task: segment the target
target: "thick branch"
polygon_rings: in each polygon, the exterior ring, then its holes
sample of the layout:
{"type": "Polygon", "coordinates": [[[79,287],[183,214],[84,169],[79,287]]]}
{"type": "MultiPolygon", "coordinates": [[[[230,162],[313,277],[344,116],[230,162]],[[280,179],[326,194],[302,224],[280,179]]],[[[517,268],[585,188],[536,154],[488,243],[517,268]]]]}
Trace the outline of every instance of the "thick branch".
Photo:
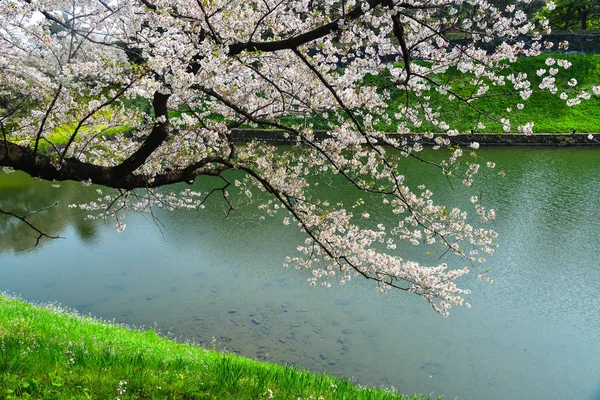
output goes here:
{"type": "Polygon", "coordinates": [[[215,175],[222,171],[225,160],[218,157],[209,157],[192,164],[184,168],[171,170],[154,176],[149,176],[130,172],[124,175],[120,175],[114,172],[121,166],[113,167],[105,167],[79,161],[75,158],[65,158],[58,168],[49,156],[42,154],[34,155],[32,150],[7,141],[0,141],[0,166],[6,166],[23,171],[33,176],[48,180],[64,181],[65,180],[88,181],[109,187],[123,189],[152,188],[174,183],[193,181],[195,177],[202,175],[215,175]],[[2,145],[6,149],[1,149],[2,145]]]}
{"type": "MultiPolygon", "coordinates": [[[[365,14],[359,3],[355,8],[348,13],[344,18],[338,18],[329,23],[299,35],[286,39],[267,42],[257,42],[251,41],[243,43],[234,43],[229,46],[229,55],[234,56],[246,51],[251,51],[272,52],[287,49],[292,49],[303,45],[310,42],[324,37],[331,33],[341,29],[340,23],[343,22],[355,20],[365,14]]],[[[368,0],[369,9],[383,4],[386,0],[368,0]]]]}
{"type": "Polygon", "coordinates": [[[170,95],[155,92],[153,100],[153,107],[155,112],[156,122],[150,134],[145,140],[140,148],[120,164],[112,169],[112,174],[116,180],[131,173],[144,164],[150,155],[167,139],[169,131],[168,110],[167,103],[170,95]]]}
{"type": "Polygon", "coordinates": [[[402,52],[404,64],[406,70],[406,74],[405,85],[409,81],[411,73],[410,64],[410,55],[405,39],[404,28],[397,13],[392,16],[393,26],[393,30],[394,36],[398,39],[402,52]]]}

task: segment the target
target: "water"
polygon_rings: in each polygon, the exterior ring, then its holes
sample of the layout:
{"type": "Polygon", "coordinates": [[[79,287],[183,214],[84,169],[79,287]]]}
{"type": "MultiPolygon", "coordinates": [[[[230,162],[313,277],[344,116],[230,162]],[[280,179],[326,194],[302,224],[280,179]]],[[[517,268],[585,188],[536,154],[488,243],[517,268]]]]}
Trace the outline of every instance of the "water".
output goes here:
{"type": "MultiPolygon", "coordinates": [[[[463,399],[597,399],[600,395],[600,296],[597,289],[600,276],[598,237],[600,230],[600,151],[586,148],[482,149],[477,154],[497,162],[496,171],[482,178],[474,190],[499,211],[494,226],[501,235],[498,250],[488,263],[495,284],[479,284],[473,275],[462,284],[473,289],[470,309],[453,309],[448,320],[438,316],[419,298],[403,293],[376,294],[372,285],[358,280],[328,289],[306,285],[307,273],[281,268],[284,256],[293,254],[302,238],[293,226],[283,227],[280,218],[259,221],[250,214],[224,219],[224,205],[217,201],[202,212],[158,213],[158,222],[148,216],[128,215],[126,232],[119,233],[108,223],[83,221],[84,214],[68,210],[66,205],[95,197],[93,190],[76,183],[64,183],[60,190],[17,174],[0,175],[1,206],[15,210],[35,209],[60,200],[60,204],[35,217],[35,222],[64,237],[32,248],[35,238],[25,226],[0,219],[0,290],[7,290],[33,301],[56,301],[85,313],[130,324],[151,327],[208,345],[214,336],[220,348],[244,355],[354,378],[359,384],[393,386],[405,393],[432,393],[463,399]],[[500,170],[507,172],[503,179],[495,174],[500,170]]],[[[465,196],[463,188],[452,188],[428,166],[411,164],[406,168],[419,170],[418,178],[431,183],[434,193],[450,204],[465,196]]]]}

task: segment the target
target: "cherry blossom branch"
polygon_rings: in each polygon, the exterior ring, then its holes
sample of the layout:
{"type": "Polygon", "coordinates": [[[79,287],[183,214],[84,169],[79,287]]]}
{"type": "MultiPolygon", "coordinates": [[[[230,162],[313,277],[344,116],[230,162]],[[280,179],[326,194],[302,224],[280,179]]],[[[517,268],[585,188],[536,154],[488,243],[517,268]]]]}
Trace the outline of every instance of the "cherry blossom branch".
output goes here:
{"type": "MultiPolygon", "coordinates": [[[[126,85],[113,96],[109,99],[96,107],[89,112],[79,121],[77,125],[64,148],[60,157],[60,163],[64,159],[70,147],[77,136],[79,131],[87,120],[99,111],[104,108],[115,102],[122,95],[133,85],[135,81],[133,81],[126,85]]],[[[37,139],[36,141],[36,149],[34,149],[34,154],[37,149],[37,139]]],[[[39,141],[39,134],[38,139],[39,141]]]]}

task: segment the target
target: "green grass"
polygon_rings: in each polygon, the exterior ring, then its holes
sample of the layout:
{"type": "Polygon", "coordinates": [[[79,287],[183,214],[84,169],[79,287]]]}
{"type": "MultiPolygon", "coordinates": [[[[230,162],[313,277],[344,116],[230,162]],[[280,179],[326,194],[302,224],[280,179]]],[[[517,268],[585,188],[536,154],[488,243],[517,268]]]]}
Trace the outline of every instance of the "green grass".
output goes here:
{"type": "MultiPolygon", "coordinates": [[[[66,145],[72,135],[76,124],[70,124],[68,125],[64,125],[54,130],[51,134],[45,137],[56,146],[66,145]]],[[[118,126],[112,127],[98,126],[96,129],[98,138],[104,136],[109,137],[121,133],[126,133],[132,130],[132,128],[127,126],[118,126]]],[[[40,145],[43,148],[50,145],[46,142],[41,140],[40,145]]],[[[82,129],[83,133],[86,133],[87,128],[82,129]]]]}
{"type": "MultiPolygon", "coordinates": [[[[505,94],[514,90],[509,85],[500,87],[491,86],[488,92],[490,96],[474,100],[471,105],[495,119],[490,119],[458,100],[449,101],[447,95],[443,96],[434,91],[429,93],[431,106],[441,114],[438,119],[449,124],[451,128],[467,133],[480,121],[486,128],[475,132],[488,133],[503,133],[503,125],[498,121],[502,116],[511,119],[512,132],[517,132],[517,127],[533,120],[535,133],[570,133],[575,129],[581,133],[600,133],[600,96],[594,95],[577,106],[569,107],[557,96],[544,92],[534,93],[527,101],[523,101],[518,94],[505,94]],[[522,111],[516,108],[517,103],[523,103],[525,107],[522,111]],[[512,112],[508,113],[506,108],[511,108],[512,112]]],[[[576,78],[578,82],[576,89],[584,89],[591,92],[591,86],[600,85],[600,54],[565,53],[567,54],[544,55],[530,58],[522,57],[502,74],[522,72],[527,73],[534,91],[539,91],[538,86],[542,78],[536,75],[536,71],[541,68],[550,69],[544,63],[547,57],[569,60],[573,65],[567,70],[560,68],[556,78],[560,89],[569,88],[566,83],[571,78],[576,78]]],[[[471,76],[459,72],[454,68],[432,78],[441,83],[451,82],[461,96],[469,96],[473,89],[470,84],[471,76]]],[[[398,107],[406,102],[406,92],[397,88],[392,88],[387,113],[390,118],[398,111],[398,107]]],[[[312,123],[315,129],[327,129],[327,121],[321,118],[290,117],[285,119],[288,123],[305,124],[312,123]]],[[[389,77],[379,75],[366,77],[365,84],[381,87],[389,83],[389,77]]],[[[428,123],[424,123],[418,128],[412,128],[412,132],[439,132],[440,129],[428,123]]],[[[378,129],[389,132],[396,131],[396,121],[389,126],[381,122],[374,125],[378,129]]],[[[417,99],[409,94],[409,101],[413,102],[417,99]]]]}
{"type": "MultiPolygon", "coordinates": [[[[50,149],[53,146],[59,147],[67,144],[74,132],[78,123],[72,122],[60,125],[44,136],[45,140],[39,140],[39,149],[44,150],[50,149]]],[[[132,132],[133,128],[129,126],[116,126],[108,127],[105,125],[98,125],[91,128],[94,137],[110,137],[122,133],[132,132]]],[[[81,134],[85,134],[89,136],[90,128],[86,126],[80,127],[79,136],[74,140],[79,141],[81,140],[81,134]]],[[[104,110],[103,113],[110,116],[113,111],[111,110],[104,110]]],[[[23,139],[18,137],[13,140],[17,143],[22,143],[23,139]]],[[[34,140],[28,140],[32,148],[34,140]]]]}
{"type": "Polygon", "coordinates": [[[190,344],[181,344],[160,336],[151,330],[145,331],[128,329],[63,310],[55,306],[37,306],[0,294],[0,398],[5,399],[265,399],[269,398],[280,399],[426,399],[422,396],[406,397],[390,391],[371,388],[360,388],[345,380],[341,380],[325,375],[314,374],[291,367],[265,363],[201,348],[190,344]]]}
{"type": "MultiPolygon", "coordinates": [[[[600,96],[594,96],[578,105],[570,107],[556,95],[552,95],[546,92],[540,92],[532,95],[527,101],[523,101],[518,95],[498,96],[487,97],[473,101],[472,105],[489,114],[498,118],[502,116],[510,118],[513,129],[530,121],[535,121],[534,132],[545,133],[571,133],[574,128],[579,132],[600,132],[600,121],[597,117],[600,113],[600,96]],[[515,104],[522,103],[526,106],[523,110],[517,110],[515,104]],[[514,110],[510,113],[505,112],[508,107],[514,110]]],[[[581,54],[571,53],[554,55],[553,58],[569,60],[573,65],[567,70],[561,68],[556,76],[557,83],[562,83],[562,88],[567,87],[566,82],[571,78],[576,78],[578,82],[577,89],[585,89],[591,92],[591,86],[600,85],[600,54],[581,54]]],[[[458,104],[456,100],[452,102],[439,100],[442,105],[440,110],[442,114],[441,118],[461,131],[467,131],[473,127],[473,121],[480,121],[487,127],[482,131],[487,133],[502,132],[502,125],[497,122],[490,121],[473,110],[458,104]]],[[[520,58],[512,67],[510,72],[525,72],[531,81],[533,90],[539,90],[538,86],[542,79],[536,75],[536,71],[541,68],[550,69],[544,63],[548,55],[530,58],[520,58]]],[[[456,81],[463,89],[461,94],[465,95],[471,90],[465,77],[455,71],[449,71],[442,79],[450,79],[456,81]]],[[[505,92],[508,87],[492,87],[489,92],[491,95],[505,92]]]]}

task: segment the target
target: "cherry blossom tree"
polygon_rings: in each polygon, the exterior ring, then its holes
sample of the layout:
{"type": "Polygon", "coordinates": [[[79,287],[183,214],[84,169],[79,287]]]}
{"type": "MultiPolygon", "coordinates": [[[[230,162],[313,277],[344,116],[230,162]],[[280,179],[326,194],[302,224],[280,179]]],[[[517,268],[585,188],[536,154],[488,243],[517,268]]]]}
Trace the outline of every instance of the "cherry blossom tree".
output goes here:
{"type": "MultiPolygon", "coordinates": [[[[285,262],[299,269],[313,269],[309,284],[345,283],[357,276],[373,281],[379,291],[398,289],[419,295],[444,316],[453,305],[464,305],[469,290],[457,286],[457,280],[494,252],[496,232],[484,225],[496,215],[473,196],[473,210],[444,207],[423,184],[415,185],[402,172],[407,157],[421,159],[422,140],[434,141],[434,148],[446,149],[458,131],[440,118],[439,110],[429,102],[434,92],[465,107],[476,108],[472,100],[485,95],[491,86],[505,87],[525,100],[535,91],[526,75],[512,70],[516,58],[537,55],[547,46],[540,34],[550,29],[546,20],[530,21],[522,10],[529,0],[524,0],[499,8],[484,0],[192,0],[5,0],[0,3],[0,166],[51,181],[74,180],[116,189],[101,195],[97,202],[75,205],[98,217],[114,216],[118,230],[124,228],[123,211],[151,211],[153,207],[199,209],[210,196],[220,195],[227,201],[235,190],[251,198],[257,189],[269,196],[253,196],[264,213],[297,225],[307,238],[285,262]],[[324,198],[314,180],[337,175],[369,200],[349,204],[324,198]],[[441,251],[456,255],[450,263],[424,265],[399,254],[395,245],[404,241],[421,246],[439,246],[441,251]],[[240,143],[233,139],[232,130],[247,126],[280,130],[293,146],[281,148],[259,141],[240,143]],[[471,79],[468,93],[439,75],[452,68],[471,79]],[[316,135],[311,124],[296,124],[289,116],[308,115],[327,124],[325,137],[316,135]],[[203,193],[188,185],[205,176],[219,177],[223,185],[203,193]],[[365,222],[372,201],[388,211],[393,218],[365,222]],[[473,39],[465,46],[447,41],[448,32],[459,32],[473,39]],[[406,102],[390,110],[391,88],[402,93],[406,102]],[[434,133],[413,134],[425,121],[435,127],[434,133]],[[243,179],[229,180],[229,170],[243,172],[243,179]],[[179,183],[171,193],[157,188],[179,183]],[[368,77],[386,76],[385,85],[368,77]],[[401,137],[388,135],[389,130],[407,134],[401,137]]],[[[481,165],[461,162],[463,150],[453,145],[442,162],[425,161],[444,174],[470,186],[481,165]]],[[[539,90],[557,91],[554,75],[548,74],[539,90]]],[[[569,100],[585,98],[591,94],[571,89],[569,100]]],[[[533,123],[518,128],[528,134],[533,123]]],[[[510,119],[501,120],[510,131],[510,119]]],[[[12,214],[26,223],[26,217],[12,214]]],[[[481,168],[494,168],[491,162],[481,168]]]]}

